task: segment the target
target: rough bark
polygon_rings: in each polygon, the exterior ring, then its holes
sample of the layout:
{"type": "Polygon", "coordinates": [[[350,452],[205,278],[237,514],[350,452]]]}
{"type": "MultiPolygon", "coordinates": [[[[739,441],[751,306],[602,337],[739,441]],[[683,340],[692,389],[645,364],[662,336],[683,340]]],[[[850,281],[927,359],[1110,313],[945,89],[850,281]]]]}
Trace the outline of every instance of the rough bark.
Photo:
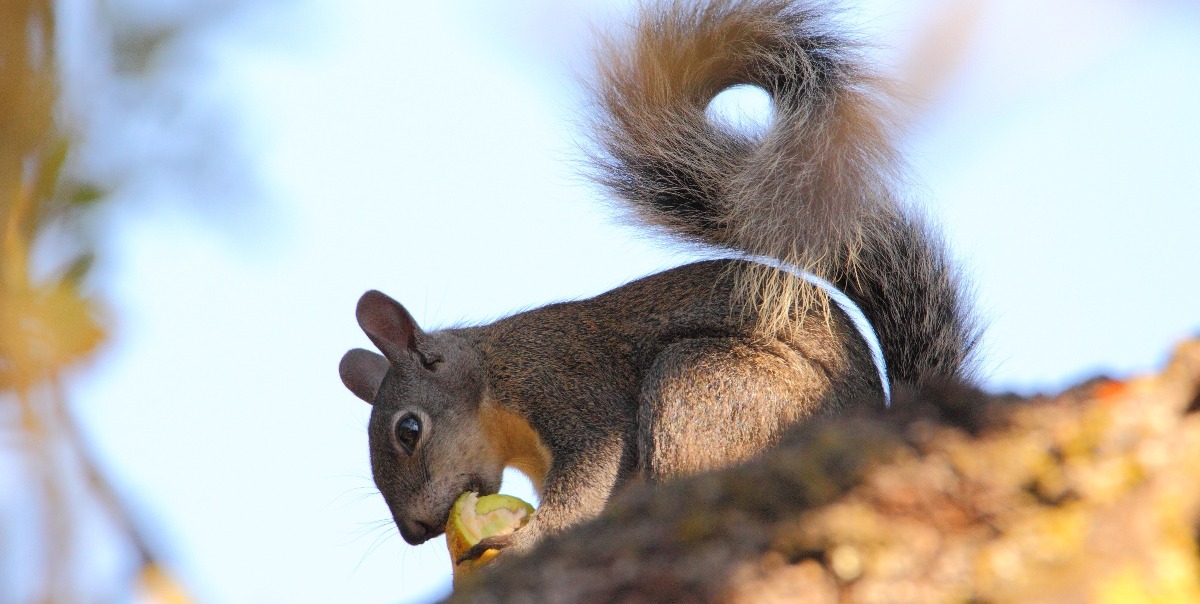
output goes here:
{"type": "Polygon", "coordinates": [[[898,393],[892,410],[867,411],[802,427],[770,454],[739,467],[689,478],[654,488],[637,486],[614,499],[600,518],[543,543],[527,557],[506,559],[467,583],[450,598],[455,602],[700,602],[1055,602],[1200,601],[1200,559],[1197,542],[1200,508],[1200,400],[1200,338],[1181,345],[1162,374],[1122,381],[1095,378],[1052,397],[993,396],[952,385],[898,393]]]}

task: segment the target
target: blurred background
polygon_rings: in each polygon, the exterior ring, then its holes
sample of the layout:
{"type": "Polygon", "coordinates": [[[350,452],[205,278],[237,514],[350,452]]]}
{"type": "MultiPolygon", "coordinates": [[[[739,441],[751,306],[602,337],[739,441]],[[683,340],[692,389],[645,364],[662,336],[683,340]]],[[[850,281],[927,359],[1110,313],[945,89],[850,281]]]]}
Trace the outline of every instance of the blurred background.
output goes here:
{"type": "MultiPolygon", "coordinates": [[[[344,350],[366,344],[352,317],[358,295],[376,287],[404,302],[425,328],[483,322],[546,302],[589,296],[697,255],[623,227],[580,173],[579,121],[593,33],[628,22],[632,2],[546,0],[410,2],[351,0],[6,0],[0,3],[0,602],[423,602],[448,593],[450,565],[441,539],[414,549],[400,539],[370,479],[364,430],[369,409],[342,388],[335,367],[344,350]]],[[[904,85],[907,147],[922,197],[972,278],[987,332],[982,349],[990,391],[1049,392],[1091,375],[1127,376],[1157,368],[1173,343],[1200,330],[1200,236],[1200,5],[1185,0],[860,0],[842,17],[863,32],[880,64],[904,85]]],[[[514,475],[504,490],[531,500],[528,484],[514,475]]]]}

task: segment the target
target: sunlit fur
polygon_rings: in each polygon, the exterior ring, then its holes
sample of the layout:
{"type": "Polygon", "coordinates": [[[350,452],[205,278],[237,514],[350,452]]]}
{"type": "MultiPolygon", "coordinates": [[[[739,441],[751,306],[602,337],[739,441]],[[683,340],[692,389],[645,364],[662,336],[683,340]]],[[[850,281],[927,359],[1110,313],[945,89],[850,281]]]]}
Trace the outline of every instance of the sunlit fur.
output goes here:
{"type": "Polygon", "coordinates": [[[806,269],[846,292],[874,325],[893,385],[965,379],[976,332],[939,236],[896,193],[901,171],[891,140],[881,85],[844,37],[834,34],[819,6],[774,0],[718,0],[709,3],[675,2],[647,8],[628,40],[611,40],[602,52],[596,83],[596,176],[645,223],[680,238],[725,248],[738,258],[696,262],[644,277],[589,299],[541,306],[485,325],[425,333],[401,304],[376,291],[363,294],[357,310],[359,325],[387,358],[359,349],[344,356],[339,370],[346,387],[374,405],[369,432],[373,476],[406,540],[416,543],[441,532],[452,502],[464,490],[495,492],[505,465],[530,473],[541,502],[530,522],[507,538],[507,552],[529,551],[538,541],[598,515],[614,492],[635,481],[659,482],[743,462],[771,447],[800,422],[887,400],[870,349],[846,313],[810,282],[745,258],[768,257],[806,269]],[[713,96],[737,83],[760,86],[772,96],[775,116],[761,135],[740,133],[708,121],[705,110],[713,96]],[[421,414],[424,430],[412,455],[395,444],[395,422],[409,411],[421,414]]]}
{"type": "MultiPolygon", "coordinates": [[[[646,9],[630,36],[608,39],[598,60],[594,129],[596,178],[627,204],[640,221],[677,237],[753,255],[769,256],[812,273],[840,287],[861,306],[880,334],[886,360],[895,377],[908,380],[933,372],[958,376],[978,336],[937,235],[924,225],[921,215],[899,199],[903,167],[894,147],[886,83],[867,67],[854,42],[831,26],[827,6],[778,0],[718,0],[711,2],[668,2],[646,9]],[[741,84],[761,87],[771,96],[775,115],[765,133],[746,133],[709,120],[704,110],[722,90],[741,84]]],[[[736,296],[756,303],[756,318],[770,334],[793,322],[796,308],[827,303],[813,285],[763,265],[738,265],[736,296]]]]}

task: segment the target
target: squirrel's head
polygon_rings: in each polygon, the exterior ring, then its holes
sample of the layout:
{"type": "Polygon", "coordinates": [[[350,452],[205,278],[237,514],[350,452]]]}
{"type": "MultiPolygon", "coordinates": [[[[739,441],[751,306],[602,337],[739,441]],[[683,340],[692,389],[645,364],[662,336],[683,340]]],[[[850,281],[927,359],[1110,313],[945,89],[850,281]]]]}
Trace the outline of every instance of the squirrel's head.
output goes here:
{"type": "Polygon", "coordinates": [[[368,429],[373,477],[405,541],[416,545],[442,533],[455,499],[466,490],[491,495],[499,490],[504,463],[487,436],[479,412],[485,392],[484,369],[478,352],[464,333],[453,331],[423,333],[402,305],[378,291],[369,291],[359,299],[356,315],[360,326],[383,355],[361,349],[351,350],[343,356],[339,369],[342,381],[355,395],[373,405],[368,429]]]}

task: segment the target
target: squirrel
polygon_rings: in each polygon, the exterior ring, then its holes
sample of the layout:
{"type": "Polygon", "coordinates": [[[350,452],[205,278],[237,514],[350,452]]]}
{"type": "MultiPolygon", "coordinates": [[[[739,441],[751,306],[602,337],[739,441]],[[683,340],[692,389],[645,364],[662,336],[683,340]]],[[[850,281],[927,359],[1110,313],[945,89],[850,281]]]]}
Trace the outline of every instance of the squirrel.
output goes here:
{"type": "Polygon", "coordinates": [[[501,556],[528,550],[540,540],[597,515],[615,492],[633,481],[657,482],[735,464],[760,454],[797,423],[861,404],[885,404],[887,387],[972,380],[972,353],[979,335],[963,286],[939,233],[899,193],[904,175],[888,110],[887,84],[866,65],[858,46],[834,27],[822,3],[787,0],[669,0],[644,8],[629,38],[603,44],[594,89],[594,177],[648,228],[730,253],[726,258],[692,263],[639,279],[590,299],[552,304],[475,327],[423,331],[400,303],[373,289],[359,299],[356,310],[358,324],[381,353],[352,349],[340,360],[340,378],[352,393],[373,405],[368,430],[372,475],[405,541],[415,545],[442,534],[453,502],[462,492],[497,493],[506,466],[527,474],[541,503],[528,524],[510,535],[485,539],[463,558],[502,548],[501,556]],[[758,86],[771,96],[773,117],[765,131],[750,134],[709,118],[705,109],[717,94],[735,85],[758,86]],[[797,268],[831,284],[857,304],[876,333],[888,373],[883,383],[866,339],[824,289],[797,274],[797,268]]]}

